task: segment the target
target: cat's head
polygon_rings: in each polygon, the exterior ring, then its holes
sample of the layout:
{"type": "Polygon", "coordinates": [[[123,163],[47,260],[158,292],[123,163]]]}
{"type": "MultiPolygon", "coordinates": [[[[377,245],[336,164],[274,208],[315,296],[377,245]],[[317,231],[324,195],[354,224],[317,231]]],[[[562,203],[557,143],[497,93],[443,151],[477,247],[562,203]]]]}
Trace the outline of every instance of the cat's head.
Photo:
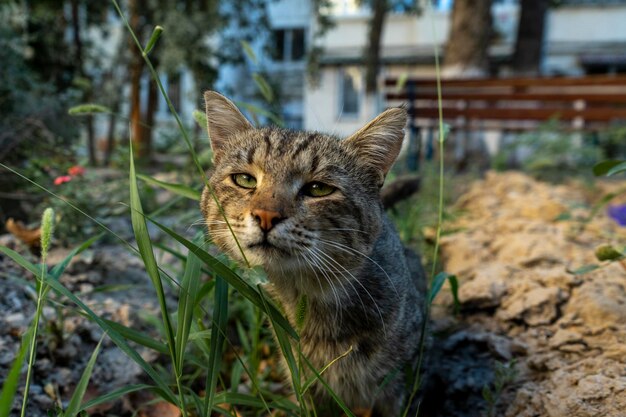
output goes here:
{"type": "Polygon", "coordinates": [[[380,231],[383,212],[379,194],[384,179],[400,151],[406,122],[406,110],[396,107],[386,111],[344,141],[329,135],[276,128],[254,128],[229,99],[215,92],[206,92],[205,97],[209,136],[214,156],[214,170],[202,196],[201,207],[212,240],[223,250],[236,259],[242,260],[241,249],[251,264],[264,266],[269,276],[288,273],[297,280],[298,274],[305,275],[314,271],[314,275],[331,277],[335,274],[348,274],[364,261],[380,231]],[[237,238],[239,246],[230,231],[224,217],[228,220],[237,238]]]}

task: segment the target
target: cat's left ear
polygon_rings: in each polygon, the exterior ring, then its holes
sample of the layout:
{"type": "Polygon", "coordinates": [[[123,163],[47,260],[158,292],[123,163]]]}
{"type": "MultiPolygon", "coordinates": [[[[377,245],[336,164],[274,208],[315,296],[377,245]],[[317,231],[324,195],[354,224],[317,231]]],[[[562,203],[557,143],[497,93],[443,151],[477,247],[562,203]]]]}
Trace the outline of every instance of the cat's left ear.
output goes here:
{"type": "Polygon", "coordinates": [[[204,98],[206,107],[207,127],[211,142],[211,146],[216,157],[219,155],[220,151],[229,138],[245,131],[254,128],[251,124],[232,102],[224,96],[214,91],[205,91],[204,98]]]}
{"type": "Polygon", "coordinates": [[[405,134],[404,129],[407,122],[407,111],[403,108],[393,108],[385,111],[351,136],[345,140],[344,145],[348,147],[351,151],[356,153],[361,162],[374,168],[380,172],[381,176],[381,186],[383,180],[395,161],[400,151],[405,134]]]}

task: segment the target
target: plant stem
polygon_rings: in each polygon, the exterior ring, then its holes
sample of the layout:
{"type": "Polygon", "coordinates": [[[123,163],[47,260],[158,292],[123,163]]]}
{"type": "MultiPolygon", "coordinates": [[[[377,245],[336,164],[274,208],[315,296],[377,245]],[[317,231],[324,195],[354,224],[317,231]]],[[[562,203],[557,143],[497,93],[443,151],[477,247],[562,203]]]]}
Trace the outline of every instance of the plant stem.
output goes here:
{"type": "Polygon", "coordinates": [[[45,290],[45,278],[46,270],[45,257],[42,257],[41,276],[37,276],[36,279],[38,280],[39,286],[36,311],[34,319],[33,330],[29,351],[28,363],[25,386],[21,412],[20,416],[24,417],[26,409],[30,385],[31,384],[32,370],[36,357],[37,337],[39,322],[43,306],[45,290]]]}
{"type": "MultiPolygon", "coordinates": [[[[443,122],[442,98],[441,83],[441,77],[438,48],[435,43],[434,49],[437,89],[437,93],[439,120],[439,188],[438,211],[438,217],[435,243],[431,273],[431,281],[435,276],[437,265],[443,219],[444,191],[444,144],[446,132],[443,122]]],[[[415,381],[404,412],[403,417],[407,416],[413,401],[421,385],[421,369],[423,361],[426,341],[426,335],[431,306],[430,302],[426,300],[424,307],[419,345],[419,350],[418,361],[414,375],[415,381]]],[[[434,42],[436,42],[437,38],[434,21],[431,15],[431,22],[434,42]]],[[[428,2],[430,10],[432,14],[432,6],[428,2]]]]}
{"type": "Polygon", "coordinates": [[[113,5],[121,18],[134,41],[136,45],[139,49],[153,79],[156,83],[161,94],[165,100],[176,122],[186,144],[191,154],[194,163],[203,179],[205,185],[209,191],[227,225],[246,264],[250,268],[251,266],[246,256],[240,243],[233,230],[227,217],[212,188],[209,184],[205,173],[200,163],[191,141],[186,130],[183,125],[181,120],[177,112],[168,96],[152,63],[133,30],[118,4],[117,0],[112,0],[113,5]]]}

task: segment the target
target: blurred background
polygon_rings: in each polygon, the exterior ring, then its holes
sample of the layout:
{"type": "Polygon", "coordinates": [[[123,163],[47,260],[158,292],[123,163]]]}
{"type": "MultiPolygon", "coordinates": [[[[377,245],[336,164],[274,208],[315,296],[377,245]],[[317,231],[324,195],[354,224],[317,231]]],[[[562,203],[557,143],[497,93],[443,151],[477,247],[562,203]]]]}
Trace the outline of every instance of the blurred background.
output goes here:
{"type": "MultiPolygon", "coordinates": [[[[439,61],[443,78],[474,78],[617,75],[626,71],[626,1],[612,0],[477,0],[413,1],[399,0],[234,0],[230,1],[150,0],[120,0],[119,7],[144,48],[157,24],[164,32],[148,55],[185,127],[193,134],[195,147],[209,160],[208,144],[202,123],[202,92],[212,88],[232,98],[254,122],[348,135],[388,106],[403,104],[415,112],[406,91],[412,79],[434,79],[439,61]]],[[[23,170],[29,178],[52,185],[71,166],[126,167],[129,137],[140,160],[147,164],[165,162],[181,167],[186,166],[185,151],[179,130],[142,57],[113,2],[24,0],[2,2],[0,15],[0,161],[23,170]],[[97,105],[87,109],[75,107],[87,103],[97,105]]],[[[503,142],[518,141],[520,128],[512,140],[500,125],[490,131],[473,132],[453,148],[452,162],[467,159],[474,147],[484,154],[469,165],[482,169],[498,165],[520,165],[516,158],[501,154],[503,142]]],[[[616,152],[616,146],[625,138],[624,129],[607,119],[601,136],[594,130],[593,149],[576,150],[574,165],[579,166],[580,155],[585,155],[586,165],[616,152]]],[[[0,217],[21,217],[17,201],[32,198],[18,191],[26,186],[3,169],[0,173],[0,217]]],[[[562,138],[548,123],[532,123],[533,137],[543,134],[542,144],[549,142],[553,153],[565,152],[573,142],[571,137],[562,138]]],[[[415,123],[408,142],[426,145],[434,134],[415,123]]],[[[414,159],[432,158],[432,150],[413,149],[414,159]]],[[[526,155],[546,154],[546,150],[526,146],[526,155]]],[[[614,93],[625,86],[609,86],[614,93]]],[[[464,103],[454,102],[452,108],[464,107],[464,103]]],[[[408,166],[414,170],[420,164],[415,161],[408,166]]]]}
{"type": "MultiPolygon", "coordinates": [[[[388,212],[404,244],[418,250],[428,271],[444,271],[459,277],[460,312],[446,289],[433,306],[433,358],[429,357],[422,415],[433,417],[495,415],[623,416],[626,408],[624,376],[626,229],[626,0],[459,0],[429,1],[383,0],[0,0],[0,248],[14,249],[38,264],[41,212],[53,207],[56,223],[48,265],[62,265],[85,240],[97,237],[96,247],[77,255],[59,280],[99,315],[127,327],[123,337],[142,345],[141,357],[156,366],[166,385],[174,381],[164,358],[166,326],[157,319],[160,309],[143,264],[130,249],[135,237],[129,214],[129,169],[132,144],[143,211],[183,236],[206,242],[205,223],[198,209],[203,170],[211,169],[211,155],[201,94],[210,88],[229,96],[255,125],[271,124],[347,136],[388,107],[405,105],[410,116],[401,157],[388,177],[389,184],[414,184],[388,212]]],[[[219,376],[218,393],[244,399],[228,416],[297,415],[276,359],[278,349],[263,314],[239,291],[224,291],[203,273],[194,343],[188,350],[185,386],[199,401],[209,383],[201,382],[207,374],[219,376]],[[222,317],[228,345],[219,371],[206,345],[210,317],[222,317]],[[269,412],[263,394],[277,412],[269,412]],[[227,304],[228,315],[217,312],[227,304]]],[[[52,294],[53,302],[45,306],[28,416],[47,416],[67,404],[102,331],[62,297],[52,294]]],[[[11,367],[21,339],[35,313],[36,281],[9,259],[6,249],[0,258],[0,385],[11,367]]],[[[134,361],[105,340],[86,400],[149,380],[134,361]]],[[[180,409],[145,392],[90,410],[90,415],[180,416],[180,409]],[[147,404],[170,408],[142,413],[147,404]]],[[[151,224],[147,225],[163,277],[186,277],[187,250],[151,224]]],[[[219,260],[250,282],[258,282],[261,271],[241,268],[221,254],[219,260]]],[[[177,286],[165,280],[169,306],[176,305],[177,286]]]]}

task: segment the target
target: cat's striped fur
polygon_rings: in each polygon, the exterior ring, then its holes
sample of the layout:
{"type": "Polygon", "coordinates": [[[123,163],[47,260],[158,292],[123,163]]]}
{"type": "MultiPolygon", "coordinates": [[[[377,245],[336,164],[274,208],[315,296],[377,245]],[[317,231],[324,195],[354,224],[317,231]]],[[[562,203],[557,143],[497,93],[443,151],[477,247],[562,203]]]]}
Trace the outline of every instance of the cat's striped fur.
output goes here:
{"type": "MultiPolygon", "coordinates": [[[[321,133],[301,132],[278,128],[253,128],[229,100],[213,91],[205,94],[209,133],[214,154],[214,169],[209,182],[250,263],[264,266],[270,281],[268,290],[285,311],[291,323],[296,326],[296,307],[303,294],[307,296],[308,308],[300,333],[302,352],[320,369],[352,348],[350,353],[337,361],[323,373],[323,377],[337,394],[352,408],[373,408],[378,415],[394,417],[399,414],[406,390],[404,381],[406,366],[414,367],[422,321],[423,294],[421,268],[415,255],[404,249],[380,202],[380,188],[401,147],[406,119],[405,109],[389,109],[345,141],[321,133]],[[395,375],[381,390],[380,386],[389,375],[395,375]],[[317,193],[328,195],[312,196],[311,186],[317,193]]],[[[205,188],[200,205],[212,240],[233,258],[242,260],[242,256],[209,190],[205,188]]],[[[329,400],[325,390],[319,383],[313,389],[317,405],[329,400]]]]}

